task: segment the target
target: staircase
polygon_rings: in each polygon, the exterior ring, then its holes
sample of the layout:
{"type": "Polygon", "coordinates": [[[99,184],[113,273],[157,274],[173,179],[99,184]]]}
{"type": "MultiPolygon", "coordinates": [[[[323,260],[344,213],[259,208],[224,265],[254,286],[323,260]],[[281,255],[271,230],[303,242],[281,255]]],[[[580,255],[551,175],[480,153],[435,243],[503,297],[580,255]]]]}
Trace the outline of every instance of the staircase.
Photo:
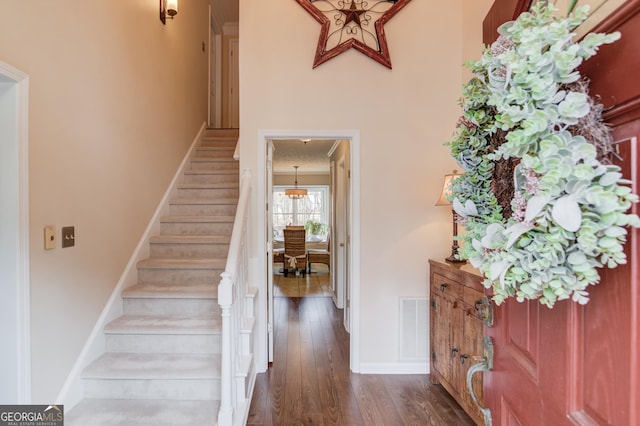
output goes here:
{"type": "Polygon", "coordinates": [[[225,266],[238,198],[239,184],[238,162],[232,158],[238,136],[237,131],[207,130],[194,152],[177,188],[175,197],[169,203],[169,214],[160,219],[160,234],[150,238],[150,257],[139,262],[137,284],[122,291],[123,315],[104,327],[106,352],[83,371],[84,399],[66,414],[66,425],[214,425],[217,421],[220,396],[221,358],[221,321],[217,295],[217,286],[225,266]]]}

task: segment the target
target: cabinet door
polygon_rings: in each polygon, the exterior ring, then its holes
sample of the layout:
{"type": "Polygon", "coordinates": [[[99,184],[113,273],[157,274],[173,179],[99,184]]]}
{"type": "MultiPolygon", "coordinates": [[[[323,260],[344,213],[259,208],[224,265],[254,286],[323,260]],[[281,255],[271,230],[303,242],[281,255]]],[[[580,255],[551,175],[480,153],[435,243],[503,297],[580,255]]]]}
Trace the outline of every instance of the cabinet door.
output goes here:
{"type": "MultiPolygon", "coordinates": [[[[460,313],[462,324],[462,348],[458,367],[460,376],[458,384],[462,399],[467,407],[473,412],[472,417],[482,418],[482,414],[473,401],[471,396],[467,388],[466,379],[467,373],[470,367],[475,364],[474,357],[481,357],[483,353],[482,341],[483,325],[482,321],[475,314],[471,307],[464,305],[460,308],[460,313]]],[[[475,394],[481,404],[483,403],[483,397],[482,393],[483,382],[481,374],[474,374],[472,383],[475,394]]]]}
{"type": "Polygon", "coordinates": [[[455,352],[452,352],[451,339],[451,321],[454,310],[454,304],[450,300],[435,293],[432,293],[432,298],[431,302],[433,315],[432,316],[432,327],[433,325],[431,348],[432,346],[432,361],[433,367],[442,377],[446,382],[452,382],[452,356],[455,356],[455,352]]]}

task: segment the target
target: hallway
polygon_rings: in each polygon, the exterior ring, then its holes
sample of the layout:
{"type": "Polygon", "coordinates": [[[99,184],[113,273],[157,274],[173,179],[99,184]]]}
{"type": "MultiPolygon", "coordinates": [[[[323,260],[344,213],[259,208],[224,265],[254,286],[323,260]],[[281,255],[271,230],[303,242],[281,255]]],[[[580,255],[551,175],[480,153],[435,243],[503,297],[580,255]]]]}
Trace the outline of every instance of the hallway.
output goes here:
{"type": "Polygon", "coordinates": [[[329,274],[321,270],[304,277],[298,277],[275,275],[274,327],[275,341],[274,363],[266,373],[258,374],[247,425],[330,425],[473,425],[472,422],[442,387],[429,384],[427,375],[362,375],[349,373],[349,337],[342,324],[342,310],[336,310],[328,292],[329,274]]]}

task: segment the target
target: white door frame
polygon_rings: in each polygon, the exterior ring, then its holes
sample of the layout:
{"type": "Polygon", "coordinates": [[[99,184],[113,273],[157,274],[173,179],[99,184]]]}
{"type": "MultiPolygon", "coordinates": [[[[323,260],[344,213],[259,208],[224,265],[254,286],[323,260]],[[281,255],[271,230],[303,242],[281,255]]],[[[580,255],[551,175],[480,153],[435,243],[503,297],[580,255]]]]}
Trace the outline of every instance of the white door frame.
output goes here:
{"type": "MultiPolygon", "coordinates": [[[[350,311],[350,370],[355,373],[360,373],[360,223],[360,130],[266,130],[260,129],[257,136],[258,156],[256,178],[258,182],[254,188],[261,188],[257,191],[257,206],[265,206],[267,201],[267,172],[266,168],[267,148],[267,141],[276,139],[346,139],[350,141],[350,165],[351,175],[349,181],[350,189],[348,226],[350,230],[351,240],[348,247],[351,266],[348,270],[351,294],[349,298],[351,302],[350,311]]],[[[258,371],[265,372],[268,366],[268,346],[267,289],[263,288],[259,293],[259,308],[258,329],[262,334],[259,343],[257,366],[258,371]]],[[[265,214],[260,213],[257,218],[257,229],[266,230],[268,225],[265,214]]],[[[257,267],[262,271],[271,270],[272,266],[266,264],[268,256],[260,256],[257,267]]],[[[261,232],[257,237],[257,247],[267,247],[267,241],[266,232],[261,232]]]]}
{"type": "Polygon", "coordinates": [[[268,355],[268,363],[273,362],[274,346],[274,335],[273,331],[274,315],[274,303],[273,262],[273,235],[270,231],[273,227],[273,206],[271,193],[273,193],[273,171],[272,167],[273,159],[273,140],[266,140],[267,147],[266,170],[266,207],[265,212],[266,216],[265,220],[267,224],[265,228],[265,235],[267,247],[267,333],[268,355]]]}
{"type": "MultiPolygon", "coordinates": [[[[0,132],[0,154],[0,177],[7,186],[1,192],[6,191],[9,199],[3,199],[0,213],[1,227],[12,232],[4,232],[0,236],[0,252],[6,260],[2,265],[0,284],[3,289],[0,298],[7,292],[13,300],[1,300],[0,305],[5,311],[5,303],[13,308],[10,314],[12,319],[0,329],[0,338],[7,338],[15,343],[15,352],[5,353],[2,358],[3,362],[9,362],[9,366],[3,364],[0,368],[16,369],[12,373],[16,383],[9,384],[16,401],[2,401],[2,403],[18,403],[23,404],[31,402],[31,380],[29,262],[29,204],[28,181],[28,119],[29,79],[28,75],[0,61],[0,83],[5,90],[0,91],[0,113],[7,121],[0,132]],[[5,251],[9,251],[11,260],[7,261],[5,251]],[[9,282],[5,282],[4,277],[8,277],[9,282]]],[[[3,346],[7,350],[6,340],[3,346]]]]}
{"type": "Polygon", "coordinates": [[[346,292],[348,288],[348,249],[349,243],[347,209],[348,197],[348,188],[349,180],[346,171],[347,170],[345,157],[343,154],[336,163],[336,185],[335,192],[336,196],[335,201],[336,224],[335,228],[336,234],[332,240],[333,244],[332,253],[335,253],[334,258],[335,262],[334,273],[335,277],[338,307],[344,310],[344,325],[346,330],[350,332],[349,313],[350,308],[347,302],[349,298],[346,292]]]}

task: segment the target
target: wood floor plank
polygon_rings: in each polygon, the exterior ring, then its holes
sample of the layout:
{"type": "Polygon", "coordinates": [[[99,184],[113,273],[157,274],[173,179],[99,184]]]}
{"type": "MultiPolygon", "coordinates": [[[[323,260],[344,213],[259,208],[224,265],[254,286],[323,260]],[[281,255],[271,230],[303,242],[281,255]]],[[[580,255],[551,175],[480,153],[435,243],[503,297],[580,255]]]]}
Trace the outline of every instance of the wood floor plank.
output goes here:
{"type": "Polygon", "coordinates": [[[345,395],[341,395],[338,389],[330,368],[321,321],[322,310],[318,307],[319,301],[312,304],[318,320],[317,324],[312,330],[312,340],[316,363],[316,372],[321,403],[322,403],[324,416],[323,415],[324,423],[328,425],[338,425],[345,424],[342,412],[340,408],[340,401],[345,402],[345,395]]]}
{"type": "Polygon", "coordinates": [[[247,424],[252,426],[301,425],[342,425],[367,426],[371,425],[470,426],[474,423],[441,386],[429,384],[428,375],[371,375],[351,373],[349,363],[349,335],[343,327],[343,311],[335,308],[332,298],[318,296],[327,293],[328,277],[311,276],[285,281],[291,287],[275,293],[281,295],[274,299],[274,361],[267,372],[257,376],[247,424]],[[305,284],[304,280],[318,280],[319,287],[305,284]],[[314,297],[302,297],[306,291],[314,297]],[[285,292],[297,297],[284,296],[285,292]]]}
{"type": "Polygon", "coordinates": [[[301,360],[300,353],[301,346],[300,335],[300,317],[299,312],[300,304],[302,299],[298,298],[290,299],[288,315],[288,337],[286,369],[285,408],[284,413],[287,419],[302,419],[303,415],[302,396],[301,360]]]}
{"type": "Polygon", "coordinates": [[[322,404],[320,397],[318,379],[316,374],[317,368],[313,342],[313,328],[320,326],[319,322],[311,320],[315,317],[313,312],[314,308],[312,303],[304,303],[300,308],[300,351],[302,383],[302,398],[303,412],[309,415],[319,415],[322,419],[322,404]]]}
{"type": "Polygon", "coordinates": [[[274,330],[274,337],[279,344],[274,345],[274,359],[279,361],[274,363],[267,373],[270,392],[267,401],[267,410],[265,423],[276,425],[282,424],[285,418],[284,411],[286,383],[287,350],[288,342],[288,310],[285,302],[274,307],[274,321],[277,325],[277,331],[274,330]]]}

